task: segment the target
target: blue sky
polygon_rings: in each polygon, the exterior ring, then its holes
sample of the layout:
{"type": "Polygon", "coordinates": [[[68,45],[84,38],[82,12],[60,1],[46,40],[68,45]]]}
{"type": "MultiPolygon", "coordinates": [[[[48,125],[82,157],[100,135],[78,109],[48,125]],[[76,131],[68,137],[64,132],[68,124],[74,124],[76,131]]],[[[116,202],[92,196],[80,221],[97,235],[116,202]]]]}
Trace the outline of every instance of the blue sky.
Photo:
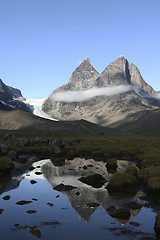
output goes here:
{"type": "Polygon", "coordinates": [[[102,72],[107,65],[121,55],[125,56],[129,62],[133,62],[139,68],[142,75],[146,82],[150,84],[155,90],[160,89],[160,8],[160,0],[136,0],[132,1],[124,0],[27,0],[0,0],[0,77],[6,84],[20,89],[24,97],[35,98],[44,98],[51,94],[54,89],[67,82],[75,69],[84,58],[88,56],[91,62],[98,72],[102,72]]]}

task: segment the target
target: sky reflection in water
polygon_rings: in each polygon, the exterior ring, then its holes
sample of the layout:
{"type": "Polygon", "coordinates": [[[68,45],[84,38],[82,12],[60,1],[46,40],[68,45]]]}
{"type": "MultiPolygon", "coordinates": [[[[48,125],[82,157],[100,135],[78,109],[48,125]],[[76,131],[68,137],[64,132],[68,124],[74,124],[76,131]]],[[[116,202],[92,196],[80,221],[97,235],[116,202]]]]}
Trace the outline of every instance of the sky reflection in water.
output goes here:
{"type": "MultiPolygon", "coordinates": [[[[54,190],[52,185],[62,182],[68,184],[68,180],[77,182],[77,176],[60,176],[54,177],[54,181],[50,175],[51,185],[42,174],[38,176],[34,173],[41,170],[37,168],[30,172],[30,176],[24,175],[24,179],[22,179],[15,189],[5,192],[0,195],[0,209],[4,210],[0,216],[0,225],[1,239],[6,240],[11,238],[12,240],[23,239],[37,239],[39,238],[47,240],[54,239],[71,239],[77,240],[81,239],[85,240],[92,239],[106,239],[140,239],[140,237],[148,236],[147,234],[154,237],[154,228],[155,214],[151,208],[142,207],[142,209],[127,221],[116,220],[110,216],[105,209],[111,205],[121,206],[122,202],[121,199],[113,199],[108,195],[107,190],[88,187],[84,184],[80,184],[77,189],[63,193],[54,190]],[[86,202],[99,202],[101,206],[93,208],[86,206],[86,202]],[[31,203],[21,206],[15,203],[21,200],[33,201],[31,203]],[[30,232],[32,230],[40,230],[40,235],[37,236],[30,232]],[[129,224],[130,221],[137,222],[141,225],[136,227],[129,224]],[[25,212],[29,210],[34,210],[38,212],[31,214],[25,212]],[[4,200],[3,197],[7,195],[11,196],[9,200],[4,200]],[[37,180],[37,184],[31,184],[29,180],[37,180]],[[53,206],[50,206],[46,203],[53,203],[53,206]],[[80,195],[75,194],[79,191],[80,195]]],[[[45,163],[43,162],[36,162],[35,167],[45,163]]]]}

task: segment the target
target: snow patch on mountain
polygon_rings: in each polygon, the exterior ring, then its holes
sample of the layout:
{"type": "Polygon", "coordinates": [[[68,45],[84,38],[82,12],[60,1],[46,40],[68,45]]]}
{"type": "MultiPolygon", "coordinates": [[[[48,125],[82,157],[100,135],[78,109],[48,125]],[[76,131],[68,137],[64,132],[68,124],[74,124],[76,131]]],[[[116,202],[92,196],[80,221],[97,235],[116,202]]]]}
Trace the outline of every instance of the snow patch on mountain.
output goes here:
{"type": "Polygon", "coordinates": [[[34,99],[28,98],[24,100],[24,103],[28,106],[29,106],[33,113],[35,115],[43,118],[52,120],[56,121],[58,120],[53,118],[47,114],[42,110],[42,106],[44,102],[47,99],[34,99]]]}

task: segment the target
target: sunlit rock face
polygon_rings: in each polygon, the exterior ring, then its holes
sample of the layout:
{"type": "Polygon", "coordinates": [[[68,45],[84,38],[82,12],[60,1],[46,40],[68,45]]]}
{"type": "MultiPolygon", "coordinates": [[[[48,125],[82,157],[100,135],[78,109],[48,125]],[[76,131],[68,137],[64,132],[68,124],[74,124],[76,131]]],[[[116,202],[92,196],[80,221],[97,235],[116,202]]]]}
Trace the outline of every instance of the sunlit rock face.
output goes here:
{"type": "Polygon", "coordinates": [[[140,73],[139,69],[133,64],[128,62],[128,61],[124,56],[120,56],[106,67],[100,75],[91,64],[87,57],[76,69],[72,74],[69,82],[58,88],[50,95],[43,105],[43,110],[52,117],[61,120],[78,120],[83,119],[105,126],[116,126],[121,124],[122,122],[129,121],[129,116],[132,116],[133,121],[136,114],[136,118],[141,116],[141,112],[152,110],[156,106],[160,106],[160,100],[155,99],[153,96],[155,92],[153,88],[145,82],[140,73]],[[104,94],[104,88],[106,92],[104,94]]]}

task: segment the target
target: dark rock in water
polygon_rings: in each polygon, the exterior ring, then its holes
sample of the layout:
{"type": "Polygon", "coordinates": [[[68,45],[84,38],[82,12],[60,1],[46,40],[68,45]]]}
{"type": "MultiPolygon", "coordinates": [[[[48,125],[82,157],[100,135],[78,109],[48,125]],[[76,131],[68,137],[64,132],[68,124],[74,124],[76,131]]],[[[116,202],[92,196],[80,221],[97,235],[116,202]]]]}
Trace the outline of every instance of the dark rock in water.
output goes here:
{"type": "Polygon", "coordinates": [[[106,183],[107,181],[106,180],[102,175],[98,174],[94,174],[86,177],[82,177],[78,179],[80,181],[89,185],[90,185],[95,188],[99,188],[103,186],[105,182],[106,183]]]}
{"type": "Polygon", "coordinates": [[[129,219],[131,215],[129,210],[124,208],[120,208],[122,209],[114,209],[114,210],[109,212],[109,215],[114,218],[128,220],[129,219]]]}
{"type": "Polygon", "coordinates": [[[63,191],[61,192],[65,191],[69,191],[74,189],[77,188],[70,185],[58,184],[60,185],[55,186],[57,187],[52,188],[57,191],[63,191]]]}
{"type": "Polygon", "coordinates": [[[155,231],[156,238],[159,239],[160,233],[160,213],[158,212],[155,219],[154,231],[155,231]]]}
{"type": "Polygon", "coordinates": [[[11,198],[9,197],[11,196],[7,195],[2,198],[5,200],[9,200],[11,198]]]}
{"type": "Polygon", "coordinates": [[[33,201],[20,200],[22,201],[18,201],[16,204],[18,205],[22,205],[29,204],[33,201]]]}
{"type": "Polygon", "coordinates": [[[42,175],[44,173],[40,172],[35,172],[36,175],[42,175]]]}
{"type": "Polygon", "coordinates": [[[41,234],[40,230],[31,229],[30,232],[32,234],[39,238],[41,238],[41,234]]]}
{"type": "Polygon", "coordinates": [[[0,213],[1,215],[4,210],[2,209],[0,209],[0,213]]]}
{"type": "Polygon", "coordinates": [[[74,193],[78,196],[80,195],[80,192],[78,192],[74,193]]]}
{"type": "Polygon", "coordinates": [[[42,225],[47,226],[59,225],[61,224],[57,221],[52,221],[54,222],[42,222],[41,221],[42,225]]]}
{"type": "Polygon", "coordinates": [[[141,224],[137,222],[134,222],[130,221],[129,224],[136,227],[139,227],[141,224]]]}
{"type": "Polygon", "coordinates": [[[129,203],[125,203],[125,206],[134,210],[135,210],[139,209],[143,207],[143,205],[136,202],[127,202],[129,203]]]}
{"type": "Polygon", "coordinates": [[[15,227],[17,227],[21,224],[14,224],[15,227]]]}
{"type": "Polygon", "coordinates": [[[35,169],[36,168],[32,166],[28,168],[30,169],[29,170],[31,171],[35,169]]]}
{"type": "Polygon", "coordinates": [[[106,212],[111,212],[116,209],[115,206],[111,206],[106,209],[108,211],[106,212]]]}
{"type": "Polygon", "coordinates": [[[99,207],[100,205],[101,204],[94,202],[89,203],[85,204],[90,207],[99,207]]]}
{"type": "Polygon", "coordinates": [[[60,195],[57,195],[56,198],[59,198],[60,195]]]}
{"type": "Polygon", "coordinates": [[[138,240],[158,240],[156,238],[150,237],[143,237],[138,240]]]}
{"type": "Polygon", "coordinates": [[[51,207],[55,205],[52,203],[47,203],[47,205],[51,206],[51,207]]]}
{"type": "Polygon", "coordinates": [[[33,199],[32,200],[37,201],[39,200],[35,198],[31,198],[33,199]]]}
{"type": "Polygon", "coordinates": [[[87,167],[93,167],[93,164],[88,164],[87,167]]]}
{"type": "Polygon", "coordinates": [[[65,164],[65,158],[63,157],[52,157],[50,158],[52,162],[54,165],[55,166],[64,166],[65,164]]]}
{"type": "Polygon", "coordinates": [[[37,212],[38,211],[33,210],[30,210],[26,211],[26,213],[31,214],[33,214],[37,212]]]}
{"type": "Polygon", "coordinates": [[[30,183],[32,184],[36,184],[38,182],[34,180],[31,180],[30,183]]]}

